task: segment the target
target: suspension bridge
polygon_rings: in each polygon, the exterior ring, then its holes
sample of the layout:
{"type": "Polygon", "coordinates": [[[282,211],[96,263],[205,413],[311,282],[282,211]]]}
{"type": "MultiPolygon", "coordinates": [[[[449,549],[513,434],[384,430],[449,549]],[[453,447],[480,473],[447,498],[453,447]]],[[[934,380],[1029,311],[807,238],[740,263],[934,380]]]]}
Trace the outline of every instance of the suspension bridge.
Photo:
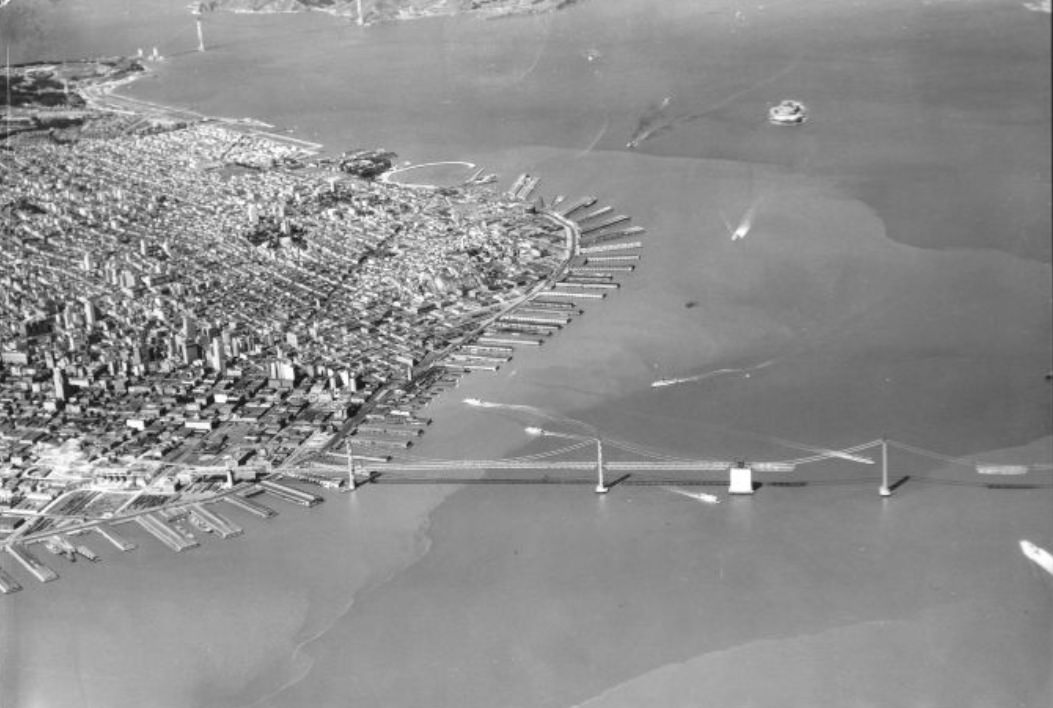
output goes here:
{"type": "MultiPolygon", "coordinates": [[[[750,494],[763,485],[791,487],[842,484],[875,485],[883,498],[908,481],[921,483],[984,487],[995,489],[1053,489],[1053,464],[1046,462],[1021,464],[966,457],[956,457],[883,438],[836,450],[798,446],[812,454],[794,458],[774,460],[722,459],[698,459],[674,456],[634,443],[605,437],[577,435],[528,427],[535,436],[569,439],[571,444],[533,454],[497,459],[434,459],[402,453],[395,459],[384,461],[356,456],[352,439],[348,438],[344,456],[331,451],[316,459],[303,471],[318,474],[346,474],[347,486],[352,489],[365,482],[387,484],[593,484],[597,493],[605,493],[617,485],[726,485],[729,494],[750,494]],[[802,473],[803,467],[829,461],[851,463],[849,477],[802,473]],[[922,464],[910,464],[911,473],[889,470],[892,450],[899,456],[921,458],[922,464]],[[934,463],[940,474],[917,471],[934,463]],[[630,459],[610,459],[609,454],[612,449],[630,459]],[[757,484],[754,473],[765,480],[757,484]],[[859,473],[860,465],[869,469],[859,473]]],[[[294,477],[298,470],[280,470],[294,477]]]]}

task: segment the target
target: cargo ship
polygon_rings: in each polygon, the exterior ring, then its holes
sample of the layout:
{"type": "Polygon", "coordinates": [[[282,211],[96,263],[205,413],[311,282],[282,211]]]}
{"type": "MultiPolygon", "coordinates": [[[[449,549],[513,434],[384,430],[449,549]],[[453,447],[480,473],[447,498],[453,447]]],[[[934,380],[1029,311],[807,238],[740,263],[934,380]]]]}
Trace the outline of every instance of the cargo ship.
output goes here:
{"type": "Polygon", "coordinates": [[[804,104],[794,100],[787,99],[770,108],[768,118],[769,122],[775,125],[798,125],[804,123],[807,119],[807,109],[804,104]]]}

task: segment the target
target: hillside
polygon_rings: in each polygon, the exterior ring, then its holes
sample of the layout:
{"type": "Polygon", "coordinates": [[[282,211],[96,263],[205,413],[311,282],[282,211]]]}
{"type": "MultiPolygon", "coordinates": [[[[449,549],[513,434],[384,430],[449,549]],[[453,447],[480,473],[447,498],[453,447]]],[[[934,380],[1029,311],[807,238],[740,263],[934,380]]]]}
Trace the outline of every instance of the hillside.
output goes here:
{"type": "MultiPolygon", "coordinates": [[[[368,24],[386,21],[443,15],[474,14],[487,17],[493,17],[551,12],[573,4],[577,0],[362,0],[364,22],[368,24]]],[[[357,0],[213,0],[201,3],[203,9],[223,10],[233,12],[265,12],[270,13],[320,11],[352,18],[357,16],[357,0]]]]}

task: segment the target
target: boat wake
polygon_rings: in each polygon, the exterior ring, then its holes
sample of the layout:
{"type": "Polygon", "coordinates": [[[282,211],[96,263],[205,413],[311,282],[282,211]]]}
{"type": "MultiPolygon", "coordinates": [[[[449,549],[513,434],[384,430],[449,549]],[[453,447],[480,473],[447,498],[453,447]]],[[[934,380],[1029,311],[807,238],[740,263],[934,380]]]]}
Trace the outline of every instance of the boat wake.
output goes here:
{"type": "Polygon", "coordinates": [[[666,97],[659,103],[648,107],[639,119],[626,145],[627,149],[635,149],[645,142],[672,130],[681,125],[702,119],[715,112],[722,109],[742,97],[760,88],[776,82],[797,68],[802,58],[798,57],[793,61],[772,74],[730,95],[699,112],[677,116],[668,116],[667,112],[673,97],[666,97]]]}
{"type": "Polygon", "coordinates": [[[555,413],[533,406],[522,404],[511,404],[486,401],[475,398],[465,398],[462,403],[477,408],[482,408],[502,411],[523,413],[533,417],[553,422],[572,425],[585,429],[592,433],[596,432],[594,427],[582,421],[555,413]]]}
{"type": "Polygon", "coordinates": [[[720,216],[727,231],[732,241],[743,239],[749,234],[756,211],[762,199],[758,197],[750,205],[744,213],[737,226],[733,227],[721,211],[720,216]]]}
{"type": "Polygon", "coordinates": [[[693,376],[659,379],[652,382],[651,387],[657,388],[688,383],[694,383],[718,376],[736,373],[741,373],[748,377],[751,372],[763,369],[773,364],[775,360],[772,359],[751,367],[741,368],[724,368],[693,376]]]}
{"type": "Polygon", "coordinates": [[[715,495],[699,492],[693,492],[673,487],[662,487],[666,490],[679,495],[701,502],[709,504],[720,504],[720,499],[715,495]]]}

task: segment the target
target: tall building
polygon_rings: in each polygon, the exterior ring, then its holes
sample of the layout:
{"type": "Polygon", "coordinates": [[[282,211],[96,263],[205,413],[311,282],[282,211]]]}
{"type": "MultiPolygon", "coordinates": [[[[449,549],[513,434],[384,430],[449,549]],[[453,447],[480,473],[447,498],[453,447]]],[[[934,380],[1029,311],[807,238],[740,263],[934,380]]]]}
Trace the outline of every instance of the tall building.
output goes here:
{"type": "Polygon", "coordinates": [[[211,341],[210,362],[212,366],[218,373],[225,373],[225,352],[222,340],[218,337],[213,337],[211,341]]]}
{"type": "Polygon", "coordinates": [[[84,302],[85,314],[85,318],[87,326],[91,327],[96,324],[98,313],[93,301],[89,299],[85,299],[84,302]]]}
{"type": "Polygon", "coordinates": [[[70,389],[65,372],[62,369],[56,368],[53,371],[54,399],[64,401],[68,399],[70,395],[70,389]]]}

